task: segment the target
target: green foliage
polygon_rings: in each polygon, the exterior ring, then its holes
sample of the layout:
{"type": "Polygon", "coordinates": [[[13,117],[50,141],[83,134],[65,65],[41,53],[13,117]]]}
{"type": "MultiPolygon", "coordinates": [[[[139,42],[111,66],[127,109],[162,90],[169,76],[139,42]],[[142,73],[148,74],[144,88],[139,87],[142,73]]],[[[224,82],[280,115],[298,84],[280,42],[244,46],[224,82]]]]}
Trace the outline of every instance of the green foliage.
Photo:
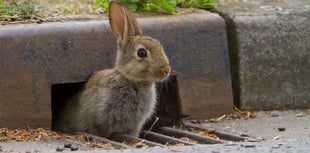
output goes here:
{"type": "MultiPolygon", "coordinates": [[[[154,11],[163,10],[167,12],[168,13],[172,13],[174,12],[176,7],[187,8],[193,7],[196,8],[207,9],[214,8],[217,2],[217,0],[118,0],[128,5],[129,8],[133,11],[150,11],[150,12],[154,11]]],[[[103,8],[106,12],[107,8],[108,10],[109,0],[95,0],[93,4],[92,5],[93,9],[103,8]]]]}
{"type": "Polygon", "coordinates": [[[203,9],[210,9],[215,7],[217,3],[217,0],[180,0],[179,3],[179,5],[178,6],[183,8],[187,8],[191,7],[203,9]]]}
{"type": "MultiPolygon", "coordinates": [[[[71,14],[78,14],[101,13],[107,11],[110,0],[44,0],[0,0],[0,21],[7,20],[15,21],[18,20],[24,20],[41,17],[51,16],[55,16],[71,14]],[[91,4],[87,3],[90,1],[94,2],[91,4]]],[[[129,6],[132,11],[146,11],[150,12],[159,11],[164,11],[170,14],[174,14],[176,7],[185,8],[189,8],[191,7],[205,9],[209,9],[215,7],[217,0],[117,0],[124,3],[129,6]]]]}
{"type": "Polygon", "coordinates": [[[16,0],[0,0],[0,17],[3,16],[9,16],[20,15],[25,16],[34,15],[38,13],[39,12],[39,8],[40,6],[38,4],[31,0],[21,1],[23,2],[16,0]]]}

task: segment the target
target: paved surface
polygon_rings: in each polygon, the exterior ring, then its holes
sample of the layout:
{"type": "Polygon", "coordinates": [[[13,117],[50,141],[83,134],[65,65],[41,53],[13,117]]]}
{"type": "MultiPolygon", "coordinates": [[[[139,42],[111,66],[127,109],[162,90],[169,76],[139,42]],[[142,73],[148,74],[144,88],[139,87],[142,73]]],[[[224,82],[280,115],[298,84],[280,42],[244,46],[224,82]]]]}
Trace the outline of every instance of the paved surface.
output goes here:
{"type": "Polygon", "coordinates": [[[257,138],[268,140],[277,139],[277,140],[298,139],[305,139],[310,138],[310,110],[303,111],[299,110],[291,110],[289,111],[278,111],[262,112],[258,113],[257,118],[252,118],[245,120],[246,119],[231,120],[220,123],[206,123],[205,125],[213,127],[217,129],[220,129],[228,132],[233,133],[240,135],[248,135],[257,138]],[[284,131],[279,131],[282,129],[284,131]]]}
{"type": "Polygon", "coordinates": [[[219,5],[218,10],[226,18],[228,31],[228,37],[232,74],[232,80],[236,105],[243,109],[250,110],[293,109],[310,108],[310,88],[309,84],[310,80],[310,51],[310,0],[240,0],[240,2],[232,2],[219,5]]]}
{"type": "MultiPolygon", "coordinates": [[[[254,138],[262,139],[262,142],[248,142],[236,143],[234,142],[226,144],[204,145],[177,147],[156,147],[144,149],[107,150],[88,150],[84,145],[76,145],[80,149],[74,152],[98,152],[109,153],[113,152],[126,153],[138,153],[147,152],[151,153],[166,152],[184,152],[199,153],[210,152],[214,153],[227,152],[245,153],[252,152],[272,152],[287,153],[291,152],[306,153],[310,152],[310,110],[293,110],[289,111],[283,111],[261,112],[257,113],[257,118],[241,119],[229,120],[219,123],[205,123],[205,125],[213,127],[233,133],[239,134],[248,135],[254,138]],[[284,131],[279,131],[280,127],[284,131]]],[[[0,144],[2,152],[27,152],[57,152],[56,148],[60,147],[69,142],[59,141],[43,141],[39,142],[6,142],[8,143],[1,142],[0,144]]],[[[73,152],[68,149],[62,152],[73,152]]]]}

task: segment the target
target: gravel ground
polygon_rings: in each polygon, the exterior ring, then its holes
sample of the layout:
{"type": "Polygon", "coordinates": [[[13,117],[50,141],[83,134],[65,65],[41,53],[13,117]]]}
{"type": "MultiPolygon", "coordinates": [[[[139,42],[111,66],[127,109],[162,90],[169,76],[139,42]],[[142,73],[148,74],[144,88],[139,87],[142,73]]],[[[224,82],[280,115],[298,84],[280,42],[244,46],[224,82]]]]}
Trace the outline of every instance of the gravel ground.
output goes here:
{"type": "MultiPolygon", "coordinates": [[[[224,153],[228,152],[233,153],[251,153],[255,152],[260,153],[310,153],[310,138],[306,138],[304,139],[299,139],[277,140],[268,140],[260,142],[254,142],[238,143],[226,144],[204,145],[191,146],[177,147],[156,147],[145,149],[135,149],[113,150],[89,150],[81,149],[76,151],[72,151],[68,149],[63,150],[62,152],[72,152],[79,153],[86,152],[115,153],[145,153],[143,152],[152,153],[168,153],[172,152],[187,153],[203,153],[207,152],[216,153],[224,153]]],[[[16,143],[0,143],[1,149],[3,152],[25,152],[29,153],[34,152],[32,153],[49,152],[57,152],[55,148],[61,145],[57,142],[51,142],[47,143],[43,142],[32,142],[28,143],[22,142],[16,143]]]]}
{"type": "MultiPolygon", "coordinates": [[[[84,145],[72,142],[73,146],[79,149],[76,151],[70,151],[72,150],[67,148],[61,151],[63,152],[82,152],[123,153],[143,153],[141,152],[156,153],[160,152],[163,153],[173,152],[188,153],[203,153],[207,152],[218,153],[224,152],[241,153],[263,152],[282,153],[310,153],[310,110],[292,110],[290,111],[282,111],[258,112],[255,118],[228,120],[218,123],[205,123],[206,126],[214,127],[231,133],[247,135],[256,138],[264,139],[260,142],[246,142],[236,143],[234,142],[225,144],[205,145],[174,147],[156,147],[144,149],[138,149],[110,150],[106,149],[88,150],[88,148],[84,145]]],[[[61,152],[56,150],[56,148],[64,148],[64,144],[68,143],[68,141],[41,141],[37,142],[0,142],[0,152],[28,152],[26,153],[35,152],[61,152]]]]}
{"type": "Polygon", "coordinates": [[[243,119],[231,120],[219,123],[206,123],[203,125],[209,126],[232,133],[240,135],[248,135],[253,137],[260,138],[268,140],[277,139],[283,139],[283,140],[295,138],[302,139],[306,138],[310,138],[310,110],[291,110],[287,111],[278,111],[258,112],[256,118],[243,119]]]}

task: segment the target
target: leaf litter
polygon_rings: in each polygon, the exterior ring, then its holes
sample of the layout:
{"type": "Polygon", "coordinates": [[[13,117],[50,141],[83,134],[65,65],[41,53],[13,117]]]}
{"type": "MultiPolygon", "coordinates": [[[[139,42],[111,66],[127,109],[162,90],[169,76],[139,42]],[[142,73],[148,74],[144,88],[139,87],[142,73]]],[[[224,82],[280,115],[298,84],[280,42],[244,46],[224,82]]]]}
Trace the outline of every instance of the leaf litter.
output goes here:
{"type": "Polygon", "coordinates": [[[14,129],[14,130],[7,128],[0,128],[0,142],[16,141],[19,142],[37,141],[52,140],[70,140],[78,142],[84,144],[90,149],[99,149],[97,148],[104,149],[114,149],[112,145],[108,143],[104,143],[94,140],[90,140],[87,136],[82,134],[80,135],[71,135],[59,133],[54,131],[46,130],[42,128],[33,129],[29,128],[23,129],[14,129]]]}

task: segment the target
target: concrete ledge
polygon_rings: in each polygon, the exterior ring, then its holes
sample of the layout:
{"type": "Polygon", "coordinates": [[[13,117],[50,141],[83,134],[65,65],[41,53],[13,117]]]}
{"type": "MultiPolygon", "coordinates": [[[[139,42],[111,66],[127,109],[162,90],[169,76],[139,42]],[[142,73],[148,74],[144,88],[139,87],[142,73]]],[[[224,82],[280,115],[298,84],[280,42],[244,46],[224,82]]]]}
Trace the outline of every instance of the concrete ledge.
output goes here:
{"type": "Polygon", "coordinates": [[[289,1],[283,0],[275,2],[255,1],[250,0],[246,3],[228,3],[220,5],[219,10],[228,21],[228,33],[230,44],[230,54],[233,78],[233,85],[235,92],[236,100],[236,105],[238,105],[243,109],[259,110],[282,109],[297,109],[310,108],[310,27],[310,1],[289,1]]]}
{"type": "MultiPolygon", "coordinates": [[[[51,128],[52,117],[51,108],[51,88],[53,84],[70,83],[85,81],[95,71],[112,67],[115,55],[116,45],[115,40],[109,28],[108,21],[103,21],[72,22],[60,23],[46,23],[38,25],[9,25],[0,27],[0,79],[2,83],[0,85],[0,127],[4,127],[15,128],[27,125],[34,127],[38,127],[51,128]]],[[[232,93],[228,57],[225,21],[216,14],[204,12],[200,13],[176,16],[156,17],[139,19],[145,34],[157,38],[162,42],[170,60],[172,68],[178,79],[179,92],[183,114],[201,118],[218,116],[224,113],[230,113],[232,106],[232,93]]]]}

